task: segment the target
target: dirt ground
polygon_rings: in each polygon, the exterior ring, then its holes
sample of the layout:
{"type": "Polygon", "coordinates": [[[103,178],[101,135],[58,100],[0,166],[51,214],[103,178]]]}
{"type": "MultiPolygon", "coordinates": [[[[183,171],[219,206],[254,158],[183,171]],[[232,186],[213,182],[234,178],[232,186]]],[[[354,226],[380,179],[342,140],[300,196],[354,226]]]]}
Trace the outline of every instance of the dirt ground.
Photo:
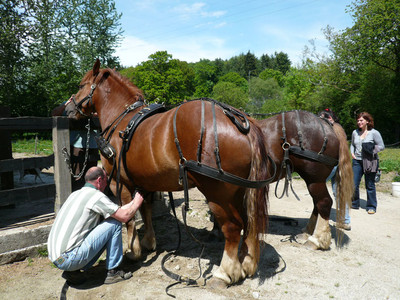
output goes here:
{"type": "MultiPolygon", "coordinates": [[[[213,288],[208,284],[212,272],[220,262],[224,243],[210,240],[209,230],[213,227],[209,219],[207,205],[198,190],[190,190],[190,212],[188,216],[188,225],[194,236],[205,243],[205,250],[200,262],[202,275],[198,281],[198,286],[188,286],[179,284],[169,287],[168,292],[178,299],[351,299],[400,299],[400,233],[400,198],[395,198],[390,194],[388,180],[378,183],[378,209],[376,215],[368,215],[364,209],[351,211],[351,231],[345,231],[344,247],[340,249],[335,245],[335,228],[331,226],[333,235],[331,249],[326,251],[317,251],[308,249],[296,241],[296,236],[305,225],[312,211],[312,202],[302,179],[294,180],[294,187],[301,201],[297,201],[292,194],[279,200],[273,196],[274,183],[271,187],[269,209],[271,218],[268,232],[265,236],[261,258],[257,274],[253,277],[228,288],[213,288]],[[279,217],[293,218],[292,222],[279,220],[279,217]]],[[[147,254],[143,261],[135,263],[124,261],[124,268],[133,272],[132,279],[112,285],[104,285],[105,272],[104,261],[101,261],[87,273],[89,281],[80,287],[69,287],[66,291],[67,299],[172,299],[166,293],[167,287],[175,282],[164,273],[161,267],[161,260],[169,250],[175,249],[178,239],[176,224],[172,216],[164,216],[154,220],[154,224],[158,243],[156,252],[147,254]]],[[[34,257],[21,262],[0,266],[0,299],[58,299],[65,282],[61,277],[61,271],[56,268],[44,257],[34,257]]],[[[187,236],[181,221],[182,243],[179,255],[167,261],[166,268],[172,272],[195,279],[199,276],[199,258],[201,247],[187,236]]],[[[182,221],[180,210],[183,198],[183,193],[175,193],[178,216],[182,221]]],[[[364,200],[367,194],[362,189],[361,195],[364,200]]],[[[362,200],[362,208],[367,202],[362,200]]]]}

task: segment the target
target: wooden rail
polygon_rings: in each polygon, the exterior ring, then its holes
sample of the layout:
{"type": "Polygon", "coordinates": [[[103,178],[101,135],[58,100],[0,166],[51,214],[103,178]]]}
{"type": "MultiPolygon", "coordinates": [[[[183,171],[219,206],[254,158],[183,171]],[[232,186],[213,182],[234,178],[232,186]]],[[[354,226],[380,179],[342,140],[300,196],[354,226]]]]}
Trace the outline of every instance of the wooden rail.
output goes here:
{"type": "MultiPolygon", "coordinates": [[[[69,129],[83,129],[87,122],[84,120],[76,121],[63,117],[50,117],[46,118],[40,117],[20,117],[16,118],[0,118],[0,135],[7,135],[11,131],[35,132],[52,130],[53,148],[54,154],[49,156],[17,159],[12,159],[11,154],[0,157],[0,172],[2,175],[7,173],[12,175],[14,171],[19,171],[36,168],[42,169],[54,166],[54,184],[39,184],[34,186],[15,189],[13,188],[0,191],[0,206],[12,206],[23,201],[35,201],[49,197],[54,197],[55,201],[55,210],[56,214],[71,192],[72,188],[70,172],[61,151],[64,147],[70,149],[69,129]]],[[[3,149],[6,147],[11,148],[11,141],[4,141],[3,145],[0,145],[3,149]]],[[[94,119],[95,127],[99,128],[98,119],[94,119]]]]}

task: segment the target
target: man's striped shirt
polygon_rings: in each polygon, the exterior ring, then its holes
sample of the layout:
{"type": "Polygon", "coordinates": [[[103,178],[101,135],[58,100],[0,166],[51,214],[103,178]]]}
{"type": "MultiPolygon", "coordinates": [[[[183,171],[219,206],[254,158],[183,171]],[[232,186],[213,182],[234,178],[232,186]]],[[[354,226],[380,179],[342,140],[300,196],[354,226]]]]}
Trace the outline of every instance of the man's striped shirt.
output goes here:
{"type": "Polygon", "coordinates": [[[90,184],[85,184],[85,186],[79,190],[72,193],[63,205],[57,215],[49,235],[47,245],[49,258],[53,263],[63,253],[71,250],[79,246],[90,232],[94,228],[98,225],[102,217],[107,218],[117,211],[119,206],[113,202],[103,193],[95,188],[90,184]]]}

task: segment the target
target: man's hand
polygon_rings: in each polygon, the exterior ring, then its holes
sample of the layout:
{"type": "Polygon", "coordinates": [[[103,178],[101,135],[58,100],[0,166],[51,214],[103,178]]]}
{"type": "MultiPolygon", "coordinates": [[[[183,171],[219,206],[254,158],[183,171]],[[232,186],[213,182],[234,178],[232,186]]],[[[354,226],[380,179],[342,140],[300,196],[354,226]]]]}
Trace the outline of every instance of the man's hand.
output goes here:
{"type": "Polygon", "coordinates": [[[112,217],[118,220],[123,223],[126,223],[130,221],[134,216],[136,212],[140,207],[142,204],[144,199],[142,195],[138,192],[136,192],[131,202],[128,203],[119,208],[111,217],[112,217]]]}
{"type": "Polygon", "coordinates": [[[137,211],[138,208],[139,209],[142,204],[144,200],[143,196],[138,192],[136,192],[132,200],[134,208],[135,206],[137,211]]]}

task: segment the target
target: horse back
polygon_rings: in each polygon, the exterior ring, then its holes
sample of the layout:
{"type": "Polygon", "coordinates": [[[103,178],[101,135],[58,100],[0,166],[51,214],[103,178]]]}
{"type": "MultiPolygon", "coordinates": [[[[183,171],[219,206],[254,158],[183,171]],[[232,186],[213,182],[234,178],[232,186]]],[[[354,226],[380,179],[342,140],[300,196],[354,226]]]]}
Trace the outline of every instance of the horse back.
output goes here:
{"type": "Polygon", "coordinates": [[[217,105],[213,113],[212,103],[205,101],[204,106],[204,118],[202,127],[202,106],[201,101],[191,101],[164,113],[155,115],[145,120],[137,129],[133,136],[126,158],[129,171],[136,184],[142,186],[148,190],[178,190],[182,188],[178,183],[179,173],[179,164],[182,159],[199,161],[211,167],[218,168],[216,148],[218,152],[222,170],[247,179],[250,171],[252,146],[248,135],[243,134],[225,115],[217,105]],[[181,150],[181,155],[179,154],[177,144],[181,150]]]}
{"type": "MultiPolygon", "coordinates": [[[[274,115],[269,118],[257,121],[264,134],[266,146],[269,154],[279,167],[284,159],[284,142],[288,146],[298,146],[308,150],[326,155],[333,158],[338,159],[339,155],[338,139],[331,125],[326,121],[307,111],[290,111],[274,115]]],[[[309,170],[315,170],[314,164],[321,164],[319,168],[324,168],[324,164],[291,154],[290,159],[293,164],[294,170],[303,174],[309,170]]]]}

